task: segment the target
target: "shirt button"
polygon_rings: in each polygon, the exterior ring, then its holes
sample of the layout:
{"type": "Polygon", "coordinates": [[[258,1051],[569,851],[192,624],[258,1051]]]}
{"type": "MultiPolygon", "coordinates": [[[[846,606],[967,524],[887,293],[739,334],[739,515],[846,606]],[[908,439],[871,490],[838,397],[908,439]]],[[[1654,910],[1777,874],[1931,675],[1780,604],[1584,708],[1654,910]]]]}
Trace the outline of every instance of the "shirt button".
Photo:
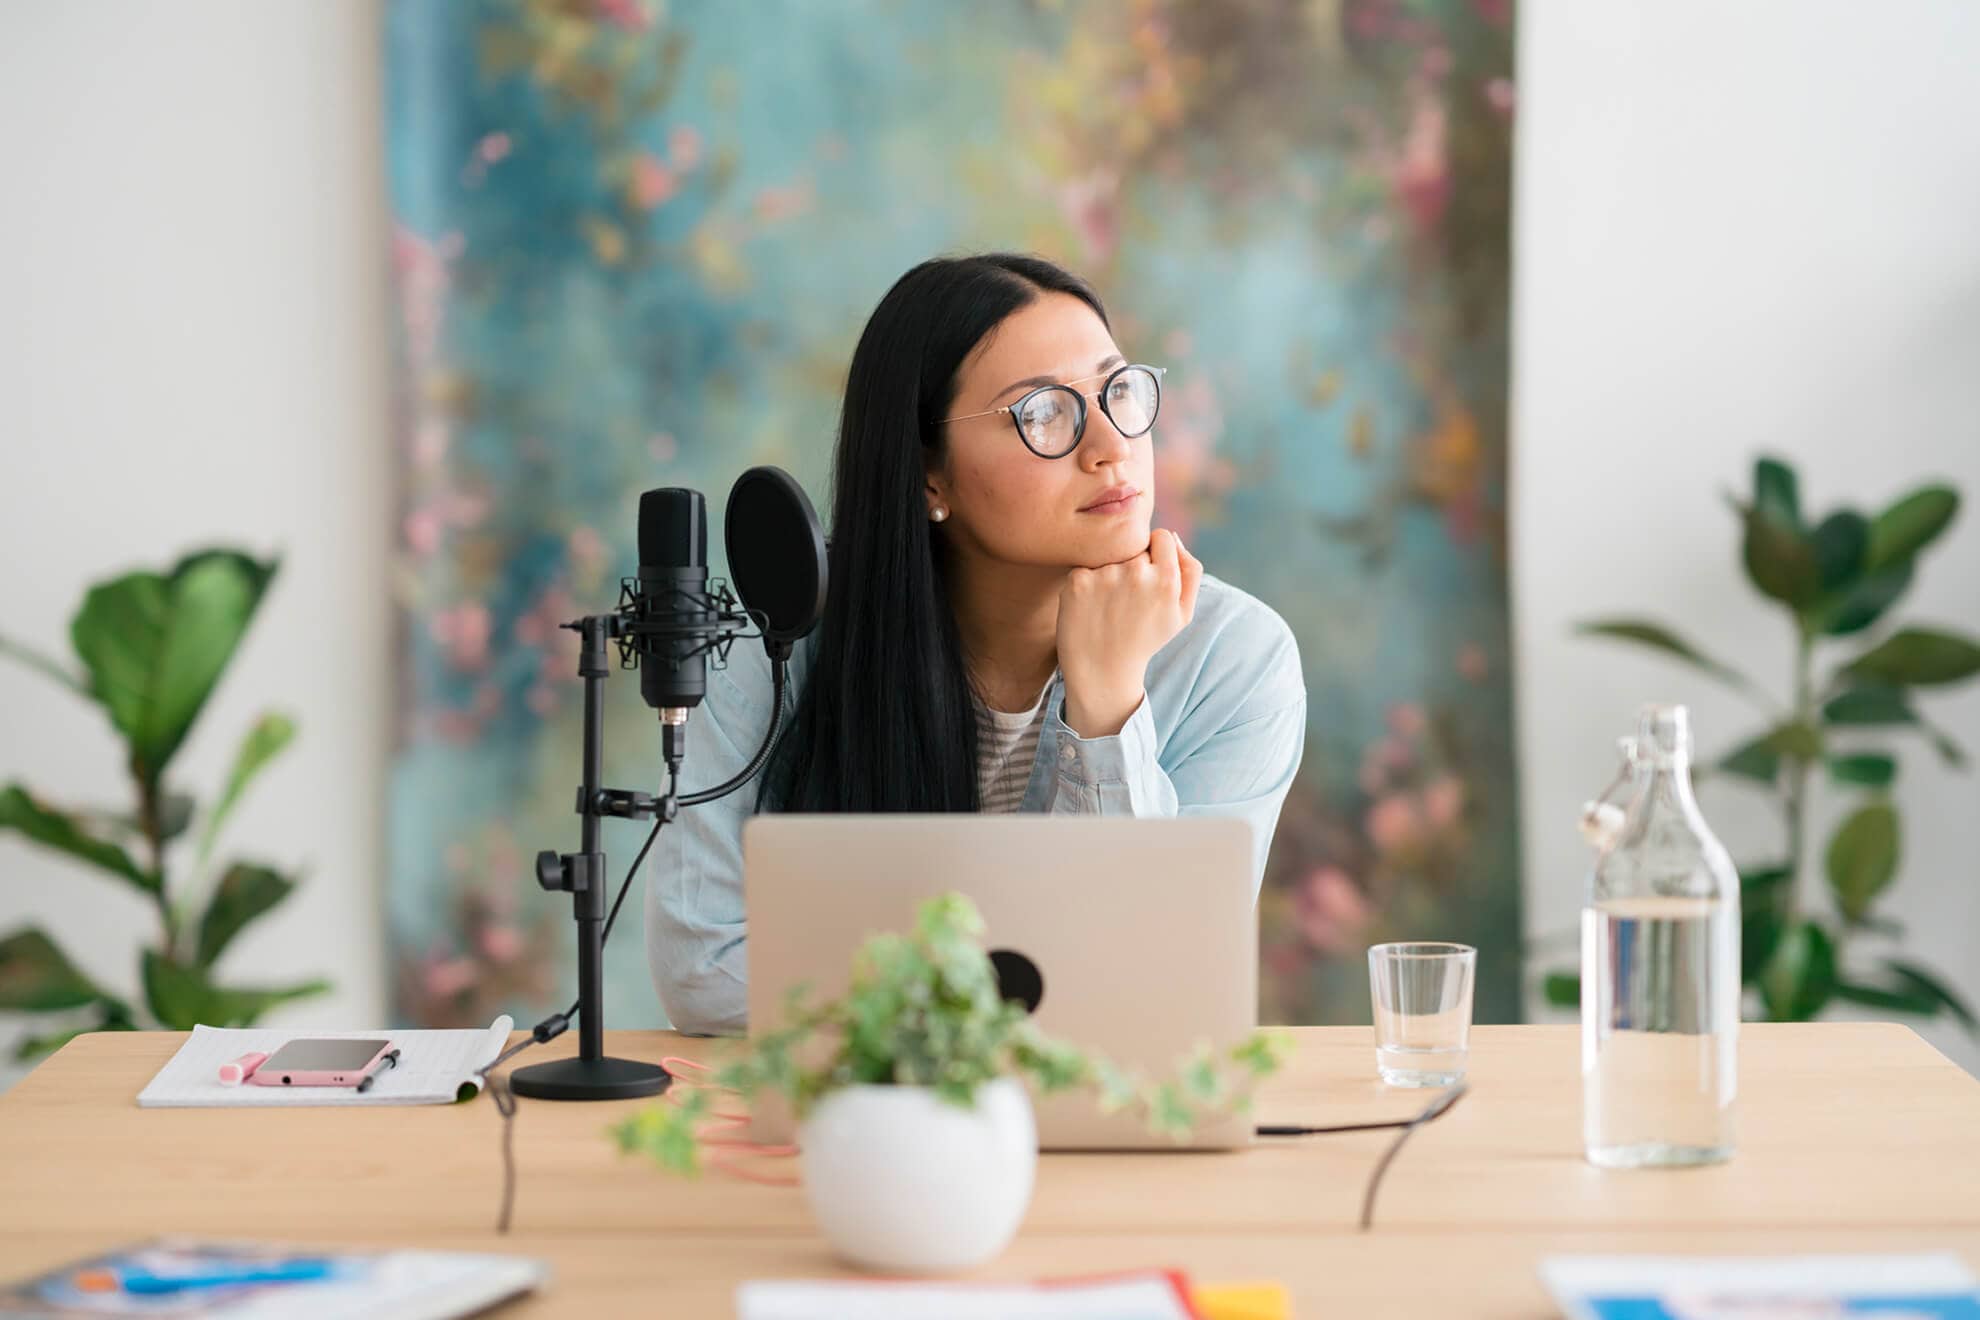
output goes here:
{"type": "Polygon", "coordinates": [[[1071,763],[1076,759],[1076,752],[1074,747],[1070,744],[1066,744],[1061,746],[1059,755],[1062,762],[1071,763]]]}

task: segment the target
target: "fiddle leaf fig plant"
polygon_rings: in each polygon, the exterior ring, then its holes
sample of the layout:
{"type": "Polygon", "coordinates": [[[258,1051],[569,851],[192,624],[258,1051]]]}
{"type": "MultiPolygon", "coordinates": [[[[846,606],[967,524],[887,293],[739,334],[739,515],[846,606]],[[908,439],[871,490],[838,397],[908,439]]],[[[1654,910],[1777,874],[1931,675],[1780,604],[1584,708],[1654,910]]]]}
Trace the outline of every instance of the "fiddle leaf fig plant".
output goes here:
{"type": "MultiPolygon", "coordinates": [[[[1893,951],[1902,928],[1876,910],[1901,870],[1904,828],[1895,795],[1902,739],[1919,738],[1951,770],[1965,770],[1966,752],[1921,713],[1918,695],[1966,682],[1980,672],[1980,639],[1938,626],[1886,626],[1886,620],[1915,579],[1920,559],[1958,515],[1959,495],[1946,485],[1923,485],[1873,516],[1845,507],[1813,520],[1802,511],[1797,473],[1785,461],[1765,456],[1756,462],[1750,497],[1727,497],[1740,528],[1741,561],[1752,585],[1780,612],[1795,642],[1789,693],[1783,700],[1659,622],[1611,618],[1579,624],[1578,633],[1649,647],[1727,684],[1762,708],[1766,725],[1697,769],[1699,774],[1757,789],[1777,802],[1784,827],[1780,855],[1741,865],[1743,977],[1769,1020],[1807,1020],[1839,1000],[1918,1017],[1948,1015],[1980,1035],[1974,1012],[1939,974],[1893,951]],[[1820,777],[1852,803],[1823,846],[1810,843],[1810,789],[1820,777]],[[1803,875],[1811,870],[1825,882],[1827,904],[1813,908],[1804,901],[1803,875]]],[[[1557,972],[1542,983],[1549,1002],[1570,1006],[1578,1001],[1578,978],[1557,972]]]]}
{"type": "MultiPolygon", "coordinates": [[[[1029,1079],[1041,1094],[1087,1088],[1104,1111],[1137,1111],[1153,1130],[1181,1137],[1207,1113],[1248,1109],[1254,1083],[1280,1068],[1291,1047],[1286,1034],[1260,1031],[1222,1052],[1203,1046],[1169,1079],[1151,1081],[1040,1031],[1022,1004],[1002,998],[993,964],[980,943],[984,922],[968,898],[951,892],[921,905],[913,934],[877,934],[858,951],[848,992],[836,1000],[813,1004],[802,987],[791,994],[782,1026],[755,1036],[716,1076],[718,1086],[747,1098],[766,1092],[784,1096],[801,1118],[833,1091],[861,1084],[929,1087],[942,1101],[969,1109],[981,1085],[1006,1075],[1029,1079]]],[[[644,1154],[671,1172],[690,1174],[699,1169],[699,1127],[713,1112],[710,1088],[696,1087],[677,1103],[649,1106],[610,1129],[622,1152],[644,1154]]]]}
{"type": "Polygon", "coordinates": [[[246,1025],[277,1004],[327,991],[324,981],[269,987],[227,987],[216,981],[216,964],[240,932],[285,901],[297,883],[294,875],[266,862],[212,860],[220,831],[252,781],[291,743],[296,725],[280,712],[265,713],[247,730],[222,791],[204,816],[169,777],[172,764],[249,628],[280,563],[228,549],[208,549],[187,556],[165,571],[131,572],[91,586],[71,624],[72,665],[17,641],[0,637],[0,652],[101,709],[124,744],[132,800],[120,807],[61,807],[17,782],[0,789],[0,828],[67,856],[133,891],[158,912],[158,937],[140,953],[136,995],[127,996],[95,983],[40,926],[25,926],[0,937],[0,1011],[57,1015],[57,1029],[31,1035],[16,1048],[17,1058],[32,1058],[87,1030],[246,1025]],[[191,884],[181,885],[168,865],[175,850],[190,849],[191,884]]]}

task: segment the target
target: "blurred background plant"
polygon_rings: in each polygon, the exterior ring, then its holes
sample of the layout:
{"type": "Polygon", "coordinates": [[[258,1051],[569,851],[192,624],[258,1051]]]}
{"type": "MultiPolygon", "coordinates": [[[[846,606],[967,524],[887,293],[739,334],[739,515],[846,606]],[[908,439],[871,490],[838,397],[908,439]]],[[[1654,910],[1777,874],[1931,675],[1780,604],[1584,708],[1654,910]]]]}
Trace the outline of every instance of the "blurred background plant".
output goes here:
{"type": "Polygon", "coordinates": [[[459,935],[437,936],[424,951],[401,953],[394,968],[397,1001],[412,1020],[436,1028],[484,1027],[509,1004],[546,1001],[562,987],[556,957],[566,934],[555,913],[537,907],[532,916],[521,913],[519,891],[503,882],[519,872],[521,862],[506,831],[500,831],[493,845],[472,849],[460,843],[449,849],[448,867],[451,878],[449,931],[459,935]]]}
{"type": "MultiPolygon", "coordinates": [[[[1796,641],[1791,700],[1783,704],[1745,675],[1659,623],[1636,619],[1593,620],[1576,628],[1581,635],[1613,638],[1656,649],[1727,684],[1765,711],[1770,725],[1713,761],[1698,760],[1693,775],[1744,784],[1770,795],[1780,810],[1784,834],[1779,856],[1741,865],[1743,978],[1767,1020],[1808,1021],[1839,1000],[1920,1018],[1949,1014],[1980,1036],[1974,1013],[1934,971],[1898,955],[1904,930],[1874,907],[1896,880],[1901,860],[1901,818],[1892,790],[1898,776],[1897,737],[1920,736],[1948,768],[1965,769],[1965,751],[1919,713],[1917,691],[1959,684],[1980,673],[1980,643],[1942,628],[1900,626],[1850,657],[1828,658],[1838,639],[1859,639],[1883,621],[1914,581],[1918,558],[1951,524],[1960,506],[1957,491],[1942,485],[1921,486],[1873,517],[1842,507],[1811,524],[1801,511],[1796,470],[1776,457],[1759,459],[1749,503],[1727,495],[1742,526],[1742,558],[1747,577],[1763,596],[1785,610],[1796,641]],[[1827,911],[1810,910],[1801,880],[1810,864],[1808,803],[1811,779],[1818,774],[1857,798],[1819,855],[1828,898],[1827,911]]],[[[1548,1002],[1564,1007],[1579,1004],[1579,978],[1557,972],[1544,980],[1548,1002]]]]}
{"type": "Polygon", "coordinates": [[[241,931],[287,899],[299,877],[267,862],[213,860],[221,829],[251,783],[293,740],[296,725],[281,712],[264,713],[247,729],[221,792],[203,813],[168,780],[168,770],[248,630],[280,563],[217,547],[190,554],[165,572],[135,571],[89,587],[69,632],[79,669],[17,641],[0,638],[0,651],[102,709],[123,741],[134,794],[132,807],[57,807],[17,782],[0,791],[0,826],[76,859],[128,885],[158,909],[159,938],[140,952],[137,997],[96,985],[40,926],[26,926],[0,937],[0,1011],[54,1015],[55,1030],[30,1034],[15,1050],[23,1060],[51,1051],[83,1031],[246,1025],[277,1004],[325,992],[322,979],[282,987],[226,987],[215,980],[215,965],[241,931]],[[188,858],[190,879],[176,885],[168,871],[168,853],[188,858]]]}

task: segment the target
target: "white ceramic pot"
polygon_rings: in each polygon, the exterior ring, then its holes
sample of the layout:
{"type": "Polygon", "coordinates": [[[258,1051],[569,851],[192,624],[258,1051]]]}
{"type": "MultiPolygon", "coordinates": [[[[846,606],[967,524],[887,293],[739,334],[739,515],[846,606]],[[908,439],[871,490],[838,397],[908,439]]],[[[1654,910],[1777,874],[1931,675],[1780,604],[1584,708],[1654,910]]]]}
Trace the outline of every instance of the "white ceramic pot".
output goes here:
{"type": "Polygon", "coordinates": [[[839,1255],[858,1267],[893,1273],[933,1273],[964,1269],[994,1258],[1009,1244],[1023,1217],[1032,1194],[1037,1158],[1036,1126],[1030,1099],[1018,1081],[1003,1077],[978,1088],[975,1106],[968,1110],[939,1100],[931,1089],[867,1084],[833,1092],[815,1107],[798,1131],[803,1184],[819,1226],[839,1255]]]}

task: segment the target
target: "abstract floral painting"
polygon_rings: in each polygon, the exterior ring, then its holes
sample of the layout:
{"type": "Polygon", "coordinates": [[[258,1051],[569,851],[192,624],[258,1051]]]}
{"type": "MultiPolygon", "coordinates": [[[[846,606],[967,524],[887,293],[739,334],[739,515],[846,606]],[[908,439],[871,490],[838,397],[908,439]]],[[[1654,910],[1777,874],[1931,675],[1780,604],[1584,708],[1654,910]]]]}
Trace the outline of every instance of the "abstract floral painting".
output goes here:
{"type": "MultiPolygon", "coordinates": [[[[575,848],[579,706],[575,643],[559,622],[610,607],[633,559],[637,493],[671,483],[704,489],[715,509],[735,474],[764,461],[792,470],[823,508],[842,377],[864,318],[895,277],[928,255],[986,249],[1036,250],[1087,275],[1107,299],[1125,352],[1171,371],[1157,443],[1158,513],[1215,572],[1276,606],[1299,635],[1311,703],[1307,757],[1279,829],[1261,899],[1262,1017],[1279,1022],[1367,1021],[1366,944],[1390,937],[1457,939],[1480,946],[1478,1018],[1517,1016],[1520,918],[1507,630],[1505,506],[1508,247],[1513,36],[1510,0],[998,0],[781,0],[749,5],[624,0],[401,0],[388,11],[388,139],[402,417],[395,584],[403,663],[391,794],[390,923],[400,1016],[437,1024],[559,1007],[571,984],[569,899],[536,888],[534,852],[575,848]]],[[[607,782],[652,789],[658,732],[631,679],[609,683],[607,782]]],[[[659,1022],[635,919],[608,949],[608,1020],[625,1027],[659,1022]]],[[[644,829],[617,821],[606,831],[617,882],[644,829]]]]}

